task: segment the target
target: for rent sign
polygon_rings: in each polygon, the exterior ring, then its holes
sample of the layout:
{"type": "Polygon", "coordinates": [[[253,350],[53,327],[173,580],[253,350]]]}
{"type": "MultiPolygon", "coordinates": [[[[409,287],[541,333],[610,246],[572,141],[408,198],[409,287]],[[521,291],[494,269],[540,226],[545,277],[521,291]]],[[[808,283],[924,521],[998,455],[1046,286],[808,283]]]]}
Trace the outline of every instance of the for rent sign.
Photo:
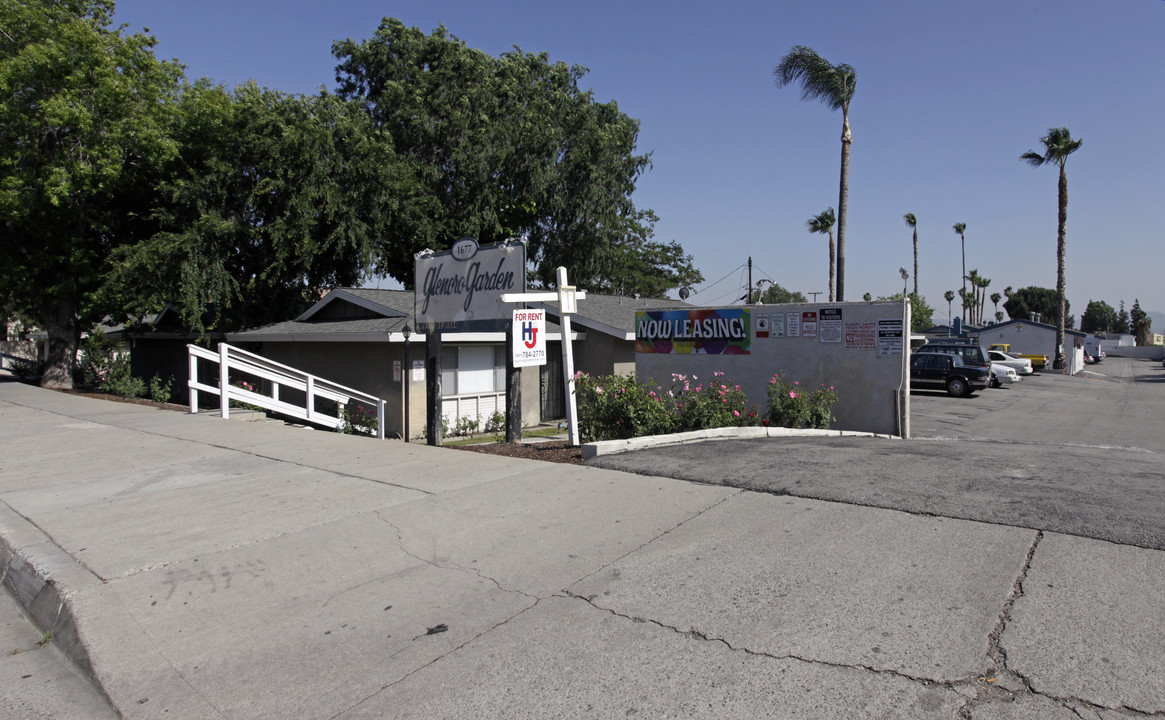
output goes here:
{"type": "Polygon", "coordinates": [[[525,291],[525,244],[519,242],[481,246],[469,238],[457,242],[452,251],[441,253],[424,252],[416,255],[415,288],[415,313],[418,326],[449,328],[451,323],[460,325],[474,320],[510,320],[510,308],[500,302],[501,294],[525,291]]]}
{"type": "Polygon", "coordinates": [[[717,309],[640,311],[636,313],[636,352],[643,353],[710,354],[728,354],[745,355],[749,354],[751,335],[751,310],[747,308],[723,308],[717,309]]]}

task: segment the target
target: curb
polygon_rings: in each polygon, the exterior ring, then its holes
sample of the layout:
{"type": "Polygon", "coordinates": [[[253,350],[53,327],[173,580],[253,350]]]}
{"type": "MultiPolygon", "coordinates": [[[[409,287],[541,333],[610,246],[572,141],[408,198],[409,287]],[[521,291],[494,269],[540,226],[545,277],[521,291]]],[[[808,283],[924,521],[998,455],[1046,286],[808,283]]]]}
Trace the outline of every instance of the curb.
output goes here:
{"type": "Polygon", "coordinates": [[[647,436],[625,439],[601,441],[582,444],[581,453],[584,460],[603,455],[609,455],[650,448],[722,439],[782,438],[793,437],[858,437],[892,439],[901,439],[900,436],[867,432],[821,429],[806,429],[751,427],[725,427],[656,436],[647,436]]]}
{"type": "Polygon", "coordinates": [[[91,660],[81,638],[74,619],[70,597],[76,590],[95,585],[101,585],[103,581],[55,544],[46,533],[4,503],[0,503],[0,583],[12,596],[38,629],[51,635],[51,643],[82,671],[99,693],[109,699],[94,672],[91,660]]]}

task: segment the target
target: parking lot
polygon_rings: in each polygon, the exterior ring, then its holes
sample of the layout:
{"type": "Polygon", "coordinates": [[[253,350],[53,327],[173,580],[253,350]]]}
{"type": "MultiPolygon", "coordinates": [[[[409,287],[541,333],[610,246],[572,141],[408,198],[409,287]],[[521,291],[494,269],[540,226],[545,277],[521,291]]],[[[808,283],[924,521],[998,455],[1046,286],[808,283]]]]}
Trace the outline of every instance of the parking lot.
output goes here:
{"type": "Polygon", "coordinates": [[[735,440],[667,447],[596,458],[589,465],[775,493],[1059,532],[1165,550],[1165,441],[1161,413],[1165,396],[1165,370],[1158,361],[1111,358],[1074,377],[1048,372],[1028,376],[1015,386],[981,391],[967,398],[953,398],[942,392],[911,392],[911,440],[827,439],[735,440]]]}

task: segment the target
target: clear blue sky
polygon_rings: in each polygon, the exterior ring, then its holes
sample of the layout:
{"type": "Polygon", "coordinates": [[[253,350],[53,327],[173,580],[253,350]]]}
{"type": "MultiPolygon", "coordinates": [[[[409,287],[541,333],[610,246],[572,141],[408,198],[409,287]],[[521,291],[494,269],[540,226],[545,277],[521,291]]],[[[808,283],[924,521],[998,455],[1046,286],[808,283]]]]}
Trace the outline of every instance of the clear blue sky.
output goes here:
{"type": "Polygon", "coordinates": [[[158,38],[158,56],[182,60],[190,79],[206,76],[229,86],[251,79],[274,89],[305,94],[335,85],[332,41],[369,38],[385,15],[428,32],[441,23],[470,46],[497,55],[516,46],[591,69],[582,84],[641,122],[639,151],[652,153],[653,167],[640,181],[634,202],[659,214],[656,239],[680,242],[707,278],[690,300],[703,304],[731,304],[742,294],[746,258],[753,257],[755,279],[767,277],[794,291],[826,291],[828,259],[826,238],[806,231],[805,222],[838,200],[841,113],[800,99],[799,88],[775,89],[771,69],[793,45],[808,45],[832,62],[854,65],[858,81],[850,116],[853,133],[847,237],[847,301],[901,291],[900,266],[913,270],[911,235],[901,216],[912,211],[919,222],[920,291],[945,321],[944,291],[960,288],[960,243],[951,226],[966,222],[966,264],[993,280],[987,294],[1011,286],[1056,287],[1056,168],[1032,168],[1017,159],[1025,150],[1043,151],[1040,139],[1052,126],[1065,126],[1085,143],[1068,161],[1068,297],[1077,319],[1092,298],[1165,312],[1161,207],[1165,200],[1165,3],[1161,0],[994,0],[967,2],[838,0],[742,2],[482,2],[478,0],[335,1],[276,0],[117,0],[117,18],[135,32],[145,26],[158,38]]]}

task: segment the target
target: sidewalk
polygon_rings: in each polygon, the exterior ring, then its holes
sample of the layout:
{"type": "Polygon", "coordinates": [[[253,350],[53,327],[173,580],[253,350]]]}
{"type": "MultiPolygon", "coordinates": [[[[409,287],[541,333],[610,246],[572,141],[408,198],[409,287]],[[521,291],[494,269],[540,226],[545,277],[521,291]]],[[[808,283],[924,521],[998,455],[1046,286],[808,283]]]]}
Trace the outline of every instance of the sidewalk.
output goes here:
{"type": "MultiPolygon", "coordinates": [[[[124,718],[687,717],[876,718],[1121,718],[1165,711],[1165,553],[1033,530],[738,490],[581,466],[544,463],[110,403],[0,381],[0,559],[4,585],[98,684],[124,718]]],[[[715,462],[715,442],[707,442],[708,462],[715,462]]]]}

